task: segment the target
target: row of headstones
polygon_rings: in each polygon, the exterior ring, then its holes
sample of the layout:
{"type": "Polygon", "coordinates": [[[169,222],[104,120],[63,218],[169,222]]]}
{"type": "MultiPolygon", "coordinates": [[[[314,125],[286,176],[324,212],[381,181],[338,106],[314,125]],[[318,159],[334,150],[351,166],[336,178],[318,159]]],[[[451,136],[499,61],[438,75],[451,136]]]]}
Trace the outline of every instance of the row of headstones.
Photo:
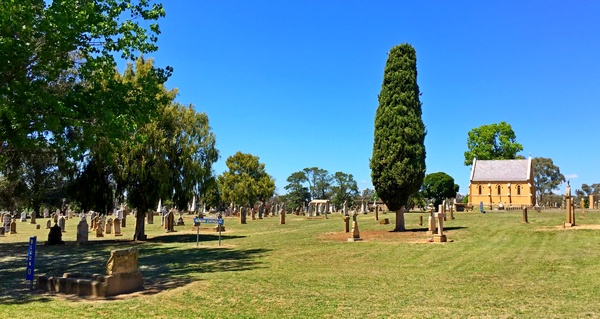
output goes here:
{"type": "MultiPolygon", "coordinates": [[[[104,237],[104,234],[114,234],[114,236],[122,236],[121,227],[125,227],[126,223],[126,219],[116,219],[108,218],[107,220],[105,216],[95,212],[89,212],[91,223],[87,223],[86,213],[79,214],[81,218],[77,226],[77,234],[76,239],[78,244],[88,242],[90,230],[95,232],[96,237],[104,237]]],[[[53,220],[48,220],[45,227],[50,230],[48,237],[48,244],[63,244],[62,237],[62,233],[66,232],[65,227],[65,217],[63,215],[55,221],[54,226],[51,226],[53,220]]]]}
{"type": "Polygon", "coordinates": [[[6,212],[1,215],[0,214],[0,219],[2,222],[2,224],[0,228],[0,236],[4,236],[6,234],[16,234],[16,222],[15,220],[10,213],[6,212]]]}

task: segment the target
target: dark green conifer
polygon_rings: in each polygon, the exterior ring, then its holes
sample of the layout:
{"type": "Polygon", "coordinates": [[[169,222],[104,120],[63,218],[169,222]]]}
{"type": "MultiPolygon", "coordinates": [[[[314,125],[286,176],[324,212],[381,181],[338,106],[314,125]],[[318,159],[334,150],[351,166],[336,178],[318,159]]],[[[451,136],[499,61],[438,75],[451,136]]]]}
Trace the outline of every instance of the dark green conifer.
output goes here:
{"type": "Polygon", "coordinates": [[[421,103],[419,99],[420,94],[417,82],[416,53],[413,47],[408,44],[402,44],[392,48],[389,53],[384,72],[383,84],[379,96],[379,106],[376,113],[375,122],[373,154],[370,162],[372,182],[377,193],[387,206],[389,210],[396,212],[396,223],[394,231],[404,231],[404,208],[410,195],[418,191],[423,181],[425,173],[425,153],[424,140],[426,132],[421,117],[421,103]]]}

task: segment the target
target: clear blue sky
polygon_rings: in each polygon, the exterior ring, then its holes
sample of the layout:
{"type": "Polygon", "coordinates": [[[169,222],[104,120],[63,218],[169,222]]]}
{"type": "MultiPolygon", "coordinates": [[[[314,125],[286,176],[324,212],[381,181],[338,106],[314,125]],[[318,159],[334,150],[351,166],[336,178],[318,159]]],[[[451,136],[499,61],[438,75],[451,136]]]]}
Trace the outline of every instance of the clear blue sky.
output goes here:
{"type": "Polygon", "coordinates": [[[221,157],[214,167],[217,175],[226,170],[225,159],[238,151],[258,155],[276,181],[277,191],[283,195],[288,175],[307,167],[317,166],[333,173],[337,171],[353,174],[360,188],[372,188],[369,165],[372,150],[374,118],[388,50],[396,44],[411,43],[417,51],[418,81],[422,93],[423,119],[426,129],[427,173],[442,171],[454,177],[463,195],[467,190],[470,169],[463,165],[468,130],[484,125],[505,121],[512,125],[527,157],[551,157],[576,190],[580,185],[600,182],[600,137],[597,132],[600,122],[600,2],[596,1],[303,1],[163,1],[168,16],[160,21],[161,31],[158,51],[152,54],[158,66],[172,66],[176,70],[166,86],[180,89],[178,100],[208,114],[221,157]]]}

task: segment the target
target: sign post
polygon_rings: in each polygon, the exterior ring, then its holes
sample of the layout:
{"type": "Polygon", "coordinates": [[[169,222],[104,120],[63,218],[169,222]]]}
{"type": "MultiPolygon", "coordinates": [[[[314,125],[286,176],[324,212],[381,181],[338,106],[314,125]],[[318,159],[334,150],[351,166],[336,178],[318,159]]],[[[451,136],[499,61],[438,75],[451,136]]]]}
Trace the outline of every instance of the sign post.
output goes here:
{"type": "Polygon", "coordinates": [[[221,215],[219,214],[218,218],[194,218],[194,224],[197,228],[197,247],[199,244],[199,231],[201,223],[216,224],[218,225],[219,233],[219,247],[221,244],[221,226],[224,225],[224,221],[221,215]]]}
{"type": "Polygon", "coordinates": [[[36,246],[37,240],[37,236],[32,236],[34,237],[30,237],[28,249],[27,259],[26,276],[26,280],[30,280],[30,287],[32,291],[33,289],[34,274],[35,264],[36,246]]]}

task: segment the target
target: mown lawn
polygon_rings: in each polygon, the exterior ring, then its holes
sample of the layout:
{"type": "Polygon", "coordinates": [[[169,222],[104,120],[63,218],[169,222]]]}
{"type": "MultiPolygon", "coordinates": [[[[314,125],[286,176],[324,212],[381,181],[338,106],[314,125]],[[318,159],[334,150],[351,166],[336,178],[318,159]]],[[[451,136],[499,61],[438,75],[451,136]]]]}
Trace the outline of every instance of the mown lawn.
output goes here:
{"type": "MultiPolygon", "coordinates": [[[[185,226],[176,226],[176,233],[166,234],[160,229],[160,218],[155,218],[155,225],[147,225],[148,242],[132,243],[133,221],[130,217],[123,237],[90,238],[91,242],[84,246],[74,246],[76,221],[67,221],[66,246],[44,246],[48,231],[18,221],[18,234],[0,237],[0,313],[9,318],[348,318],[600,318],[600,211],[587,211],[584,219],[577,210],[578,227],[566,230],[560,227],[564,219],[562,211],[546,211],[541,213],[529,212],[529,224],[522,223],[521,212],[455,213],[456,219],[445,223],[449,243],[428,243],[425,226],[418,226],[419,217],[427,214],[406,213],[407,233],[390,233],[394,220],[394,214],[379,215],[390,219],[391,225],[379,225],[372,214],[358,216],[362,242],[348,243],[341,214],[330,215],[328,220],[306,220],[299,216],[287,215],[286,225],[279,225],[279,217],[270,217],[240,225],[235,218],[226,218],[221,247],[216,233],[202,229],[198,246],[188,218],[185,226]],[[28,237],[38,235],[36,273],[54,275],[75,271],[102,273],[110,250],[135,246],[140,250],[140,267],[145,279],[146,291],[107,299],[92,299],[30,291],[25,280],[25,263],[28,237]]],[[[45,219],[38,219],[38,223],[45,226],[45,219]]]]}

